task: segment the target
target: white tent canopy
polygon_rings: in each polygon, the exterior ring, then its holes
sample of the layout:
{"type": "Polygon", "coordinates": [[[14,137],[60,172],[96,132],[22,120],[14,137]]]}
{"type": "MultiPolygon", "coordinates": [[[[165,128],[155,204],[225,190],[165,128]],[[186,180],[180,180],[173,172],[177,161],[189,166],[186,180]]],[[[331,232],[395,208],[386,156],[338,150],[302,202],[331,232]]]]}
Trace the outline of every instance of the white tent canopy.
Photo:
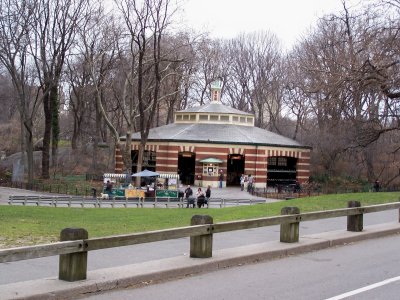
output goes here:
{"type": "Polygon", "coordinates": [[[155,177],[159,176],[159,173],[147,170],[148,169],[146,169],[142,171],[131,175],[133,176],[131,177],[155,177]]]}
{"type": "Polygon", "coordinates": [[[127,174],[113,173],[104,173],[103,177],[106,178],[126,178],[127,174]]]}

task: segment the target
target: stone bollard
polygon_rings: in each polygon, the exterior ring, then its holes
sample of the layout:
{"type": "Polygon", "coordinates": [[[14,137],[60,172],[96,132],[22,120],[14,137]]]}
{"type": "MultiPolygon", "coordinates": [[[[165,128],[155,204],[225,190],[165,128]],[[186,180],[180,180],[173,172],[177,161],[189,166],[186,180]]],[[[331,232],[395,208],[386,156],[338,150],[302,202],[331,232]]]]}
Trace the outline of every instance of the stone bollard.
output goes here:
{"type": "MultiPolygon", "coordinates": [[[[355,215],[347,216],[347,231],[357,232],[361,232],[363,229],[363,214],[359,214],[355,215]]],[[[348,204],[348,208],[361,207],[361,205],[359,201],[349,201],[348,204]]]]}
{"type": "MultiPolygon", "coordinates": [[[[291,243],[298,242],[299,240],[299,222],[295,222],[293,223],[287,223],[281,224],[280,231],[280,242],[291,243]]],[[[281,215],[290,215],[299,214],[301,210],[297,207],[283,207],[281,210],[281,215]]]]}
{"type": "MultiPolygon", "coordinates": [[[[61,254],[59,257],[59,279],[72,282],[73,281],[83,280],[87,278],[87,251],[83,252],[79,252],[67,254],[61,254]]],[[[81,228],[66,228],[61,231],[60,237],[60,241],[66,241],[86,239],[88,238],[88,233],[85,229],[81,228]]]]}
{"type": "MultiPolygon", "coordinates": [[[[212,253],[213,233],[197,236],[190,236],[190,257],[197,258],[207,258],[212,257],[212,253]]],[[[206,215],[194,215],[191,220],[191,225],[196,225],[213,224],[213,217],[206,215]]]]}

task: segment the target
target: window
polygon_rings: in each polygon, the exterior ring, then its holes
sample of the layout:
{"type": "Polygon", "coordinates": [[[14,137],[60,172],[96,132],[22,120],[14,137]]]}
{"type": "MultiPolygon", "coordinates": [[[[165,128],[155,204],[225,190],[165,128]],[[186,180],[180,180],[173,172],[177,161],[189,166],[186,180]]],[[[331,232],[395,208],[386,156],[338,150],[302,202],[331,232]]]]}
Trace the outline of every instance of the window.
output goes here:
{"type": "Polygon", "coordinates": [[[268,160],[268,166],[276,166],[277,162],[276,157],[269,157],[268,160]]]}
{"type": "Polygon", "coordinates": [[[153,166],[153,168],[156,164],[156,152],[152,151],[149,151],[145,150],[143,154],[143,166],[153,166]]]}
{"type": "Polygon", "coordinates": [[[246,122],[246,118],[244,117],[240,117],[240,123],[245,123],[246,122]]]}
{"type": "Polygon", "coordinates": [[[220,120],[224,122],[229,122],[229,116],[220,116],[220,120]]]}
{"type": "Polygon", "coordinates": [[[238,120],[239,120],[237,116],[233,116],[233,120],[232,118],[233,122],[238,122],[238,120]]]}
{"type": "Polygon", "coordinates": [[[217,176],[218,174],[218,166],[214,164],[203,164],[203,175],[213,176],[217,176]]]}
{"type": "Polygon", "coordinates": [[[210,115],[210,121],[218,121],[218,115],[210,115]]]}
{"type": "Polygon", "coordinates": [[[182,115],[176,115],[176,120],[178,121],[182,121],[182,115]]]}
{"type": "Polygon", "coordinates": [[[208,121],[208,115],[199,115],[199,120],[204,121],[208,121]]]}
{"type": "Polygon", "coordinates": [[[253,118],[249,117],[247,117],[247,123],[253,123],[253,118]]]}
{"type": "Polygon", "coordinates": [[[278,157],[277,165],[280,166],[287,166],[287,158],[285,157],[278,157]]]}
{"type": "Polygon", "coordinates": [[[192,114],[191,116],[190,114],[190,119],[191,121],[195,121],[196,119],[196,115],[192,114]]]}
{"type": "Polygon", "coordinates": [[[188,121],[189,119],[189,115],[183,115],[183,120],[188,121]]]}

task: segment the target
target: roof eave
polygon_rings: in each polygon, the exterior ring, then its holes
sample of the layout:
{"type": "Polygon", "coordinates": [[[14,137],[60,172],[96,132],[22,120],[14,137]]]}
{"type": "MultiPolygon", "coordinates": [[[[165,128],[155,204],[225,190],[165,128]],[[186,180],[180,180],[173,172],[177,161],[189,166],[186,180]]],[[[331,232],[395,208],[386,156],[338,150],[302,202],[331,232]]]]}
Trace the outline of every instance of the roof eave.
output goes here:
{"type": "MultiPolygon", "coordinates": [[[[299,148],[304,149],[310,149],[311,151],[312,147],[311,146],[297,145],[278,144],[262,143],[241,142],[219,141],[213,141],[195,140],[173,139],[148,139],[148,142],[156,142],[169,143],[173,142],[176,143],[191,143],[212,144],[233,145],[247,145],[260,146],[281,147],[299,148]]],[[[140,142],[140,139],[132,139],[132,141],[140,142]]]]}

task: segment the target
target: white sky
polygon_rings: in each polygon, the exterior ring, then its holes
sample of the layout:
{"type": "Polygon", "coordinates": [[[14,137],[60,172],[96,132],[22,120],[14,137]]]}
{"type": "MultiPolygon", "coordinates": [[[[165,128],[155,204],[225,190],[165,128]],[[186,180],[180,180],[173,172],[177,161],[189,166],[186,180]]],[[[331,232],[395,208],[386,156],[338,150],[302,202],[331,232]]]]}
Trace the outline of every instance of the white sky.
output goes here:
{"type": "Polygon", "coordinates": [[[234,37],[240,33],[247,32],[245,33],[261,30],[268,30],[276,34],[281,41],[284,47],[291,47],[310,26],[315,26],[317,19],[326,13],[337,12],[342,8],[341,0],[183,0],[184,16],[189,26],[201,32],[210,32],[212,37],[217,38],[221,37],[230,38],[234,37]]]}

